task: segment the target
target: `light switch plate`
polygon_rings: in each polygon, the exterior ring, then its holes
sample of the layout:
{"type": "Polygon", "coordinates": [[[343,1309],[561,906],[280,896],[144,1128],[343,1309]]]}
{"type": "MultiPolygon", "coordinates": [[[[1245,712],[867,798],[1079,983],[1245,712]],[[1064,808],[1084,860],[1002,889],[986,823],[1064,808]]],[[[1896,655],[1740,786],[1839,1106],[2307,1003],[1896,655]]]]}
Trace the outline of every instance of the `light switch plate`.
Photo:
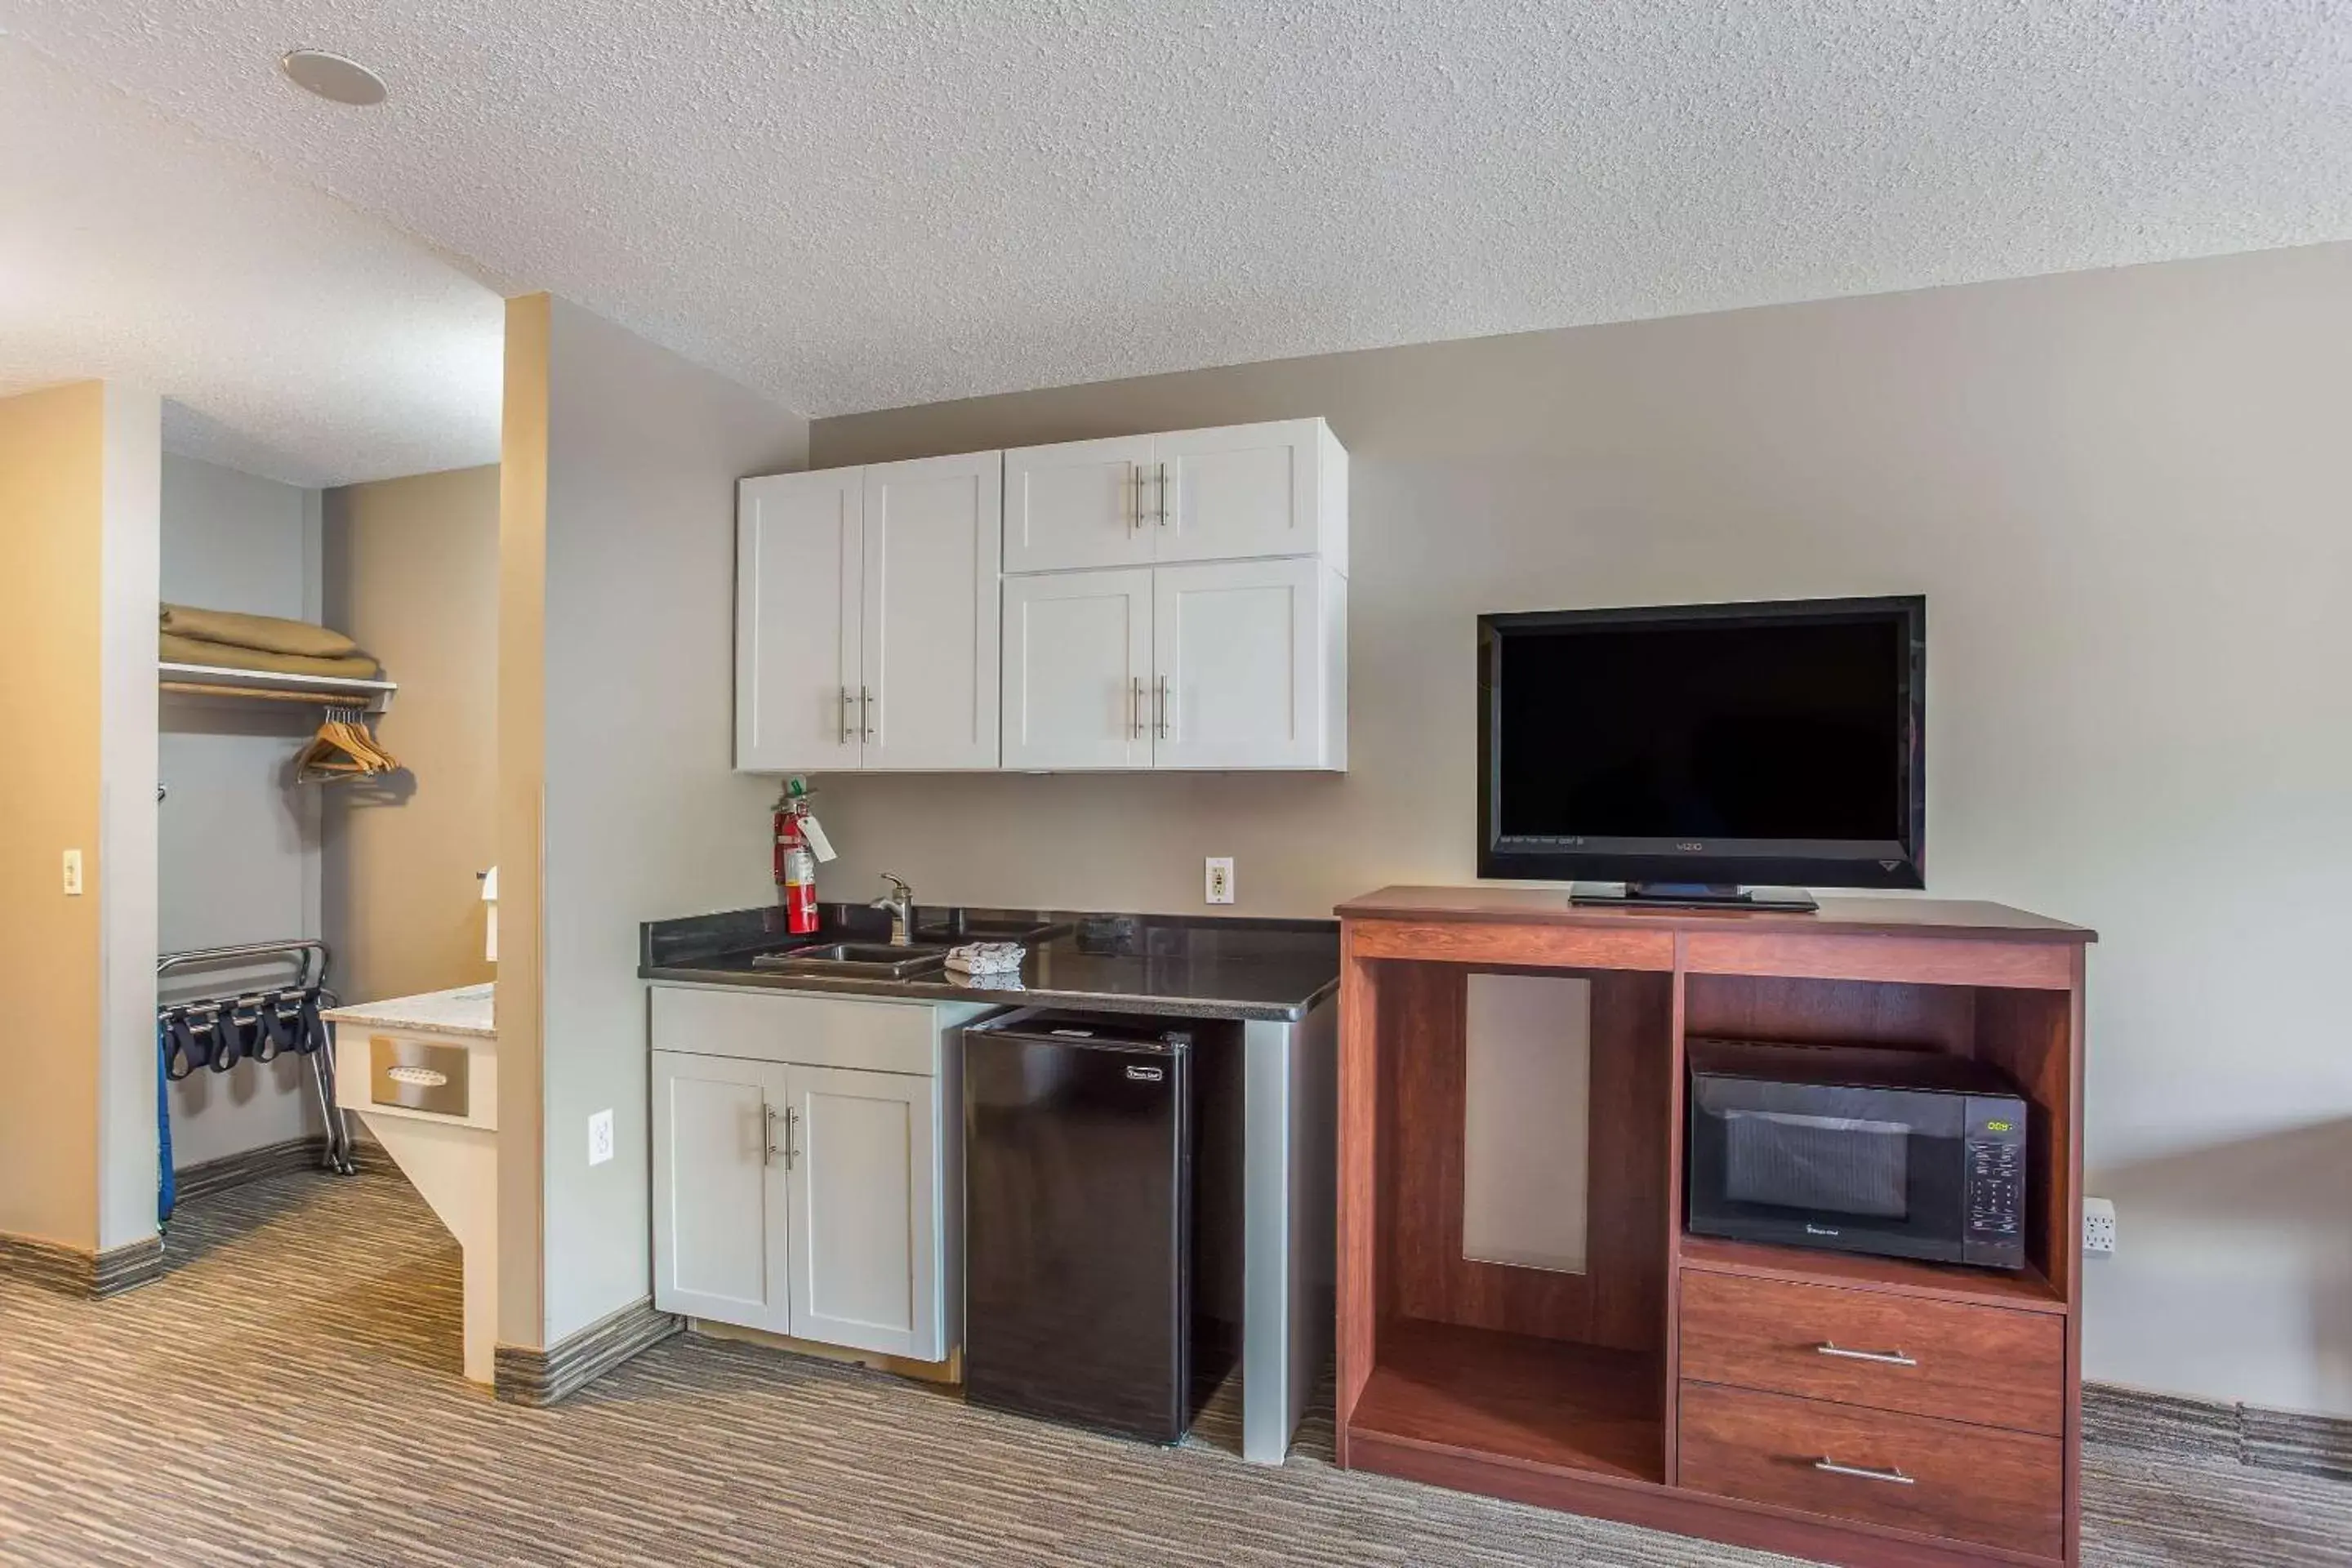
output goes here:
{"type": "Polygon", "coordinates": [[[592,1114],[588,1125],[588,1163],[593,1166],[612,1161],[614,1153],[614,1112],[609,1109],[592,1114]]]}
{"type": "Polygon", "coordinates": [[[62,879],[63,891],[66,896],[80,896],[83,892],[83,854],[79,848],[68,848],[63,853],[62,879]]]}
{"type": "Polygon", "coordinates": [[[1213,905],[1234,903],[1234,862],[1232,857],[1210,857],[1205,861],[1205,902],[1213,905]]]}

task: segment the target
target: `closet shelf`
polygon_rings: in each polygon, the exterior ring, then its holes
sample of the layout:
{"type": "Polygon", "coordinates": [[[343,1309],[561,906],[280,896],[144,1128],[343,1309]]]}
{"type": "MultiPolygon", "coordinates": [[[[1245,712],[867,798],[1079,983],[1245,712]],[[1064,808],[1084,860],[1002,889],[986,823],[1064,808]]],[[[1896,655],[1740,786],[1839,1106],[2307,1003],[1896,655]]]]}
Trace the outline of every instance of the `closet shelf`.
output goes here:
{"type": "Polygon", "coordinates": [[[226,667],[163,661],[157,666],[162,690],[184,694],[300,702],[324,706],[358,708],[372,715],[387,711],[398,685],[392,680],[286,674],[226,667]]]}

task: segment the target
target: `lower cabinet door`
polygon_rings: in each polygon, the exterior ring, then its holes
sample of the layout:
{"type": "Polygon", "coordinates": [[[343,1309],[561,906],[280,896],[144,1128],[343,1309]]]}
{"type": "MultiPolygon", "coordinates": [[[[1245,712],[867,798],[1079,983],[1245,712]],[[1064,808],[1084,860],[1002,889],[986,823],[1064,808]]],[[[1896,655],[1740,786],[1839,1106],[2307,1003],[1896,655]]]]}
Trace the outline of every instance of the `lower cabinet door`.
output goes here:
{"type": "Polygon", "coordinates": [[[658,1050],[652,1055],[655,1304],[660,1310],[780,1333],[789,1332],[786,1278],[790,1218],[782,1138],[790,1069],[771,1064],[658,1050]]]}
{"type": "Polygon", "coordinates": [[[790,1332],[797,1338],[919,1360],[944,1360],[943,1255],[939,1167],[939,1079],[882,1072],[797,1067],[790,1068],[790,1332]]]}

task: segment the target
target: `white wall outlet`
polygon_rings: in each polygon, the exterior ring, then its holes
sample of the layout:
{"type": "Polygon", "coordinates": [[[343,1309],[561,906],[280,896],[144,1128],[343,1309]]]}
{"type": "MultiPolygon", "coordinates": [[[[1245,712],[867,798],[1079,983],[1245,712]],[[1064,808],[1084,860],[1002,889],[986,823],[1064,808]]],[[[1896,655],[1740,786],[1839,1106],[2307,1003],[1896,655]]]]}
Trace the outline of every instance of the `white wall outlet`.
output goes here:
{"type": "Polygon", "coordinates": [[[2083,1251],[2089,1254],[2108,1255],[2116,1251],[2117,1234],[2116,1208],[2112,1201],[2102,1198],[2084,1197],[2082,1234],[2083,1251]]]}
{"type": "Polygon", "coordinates": [[[1205,901],[1213,905],[1234,903],[1234,862],[1232,857],[1210,857],[1205,861],[1205,901]]]}
{"type": "Polygon", "coordinates": [[[609,1109],[592,1114],[588,1123],[588,1163],[593,1166],[610,1162],[614,1156],[614,1131],[613,1111],[609,1109]]]}
{"type": "Polygon", "coordinates": [[[63,853],[62,878],[63,893],[68,896],[80,896],[83,892],[83,852],[77,848],[68,848],[63,853]]]}

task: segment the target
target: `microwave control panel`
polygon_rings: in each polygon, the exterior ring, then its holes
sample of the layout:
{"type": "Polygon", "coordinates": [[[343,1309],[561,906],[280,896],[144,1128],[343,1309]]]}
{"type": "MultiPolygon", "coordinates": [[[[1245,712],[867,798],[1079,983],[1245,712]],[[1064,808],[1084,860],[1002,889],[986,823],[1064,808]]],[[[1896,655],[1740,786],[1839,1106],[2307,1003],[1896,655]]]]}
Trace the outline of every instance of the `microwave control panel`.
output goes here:
{"type": "Polygon", "coordinates": [[[1967,1215],[1964,1251],[1967,1261],[2013,1267],[2023,1263],[2024,1239],[2026,1128],[2024,1109],[2019,1101],[1970,1099],[1964,1155],[1967,1215]]]}

